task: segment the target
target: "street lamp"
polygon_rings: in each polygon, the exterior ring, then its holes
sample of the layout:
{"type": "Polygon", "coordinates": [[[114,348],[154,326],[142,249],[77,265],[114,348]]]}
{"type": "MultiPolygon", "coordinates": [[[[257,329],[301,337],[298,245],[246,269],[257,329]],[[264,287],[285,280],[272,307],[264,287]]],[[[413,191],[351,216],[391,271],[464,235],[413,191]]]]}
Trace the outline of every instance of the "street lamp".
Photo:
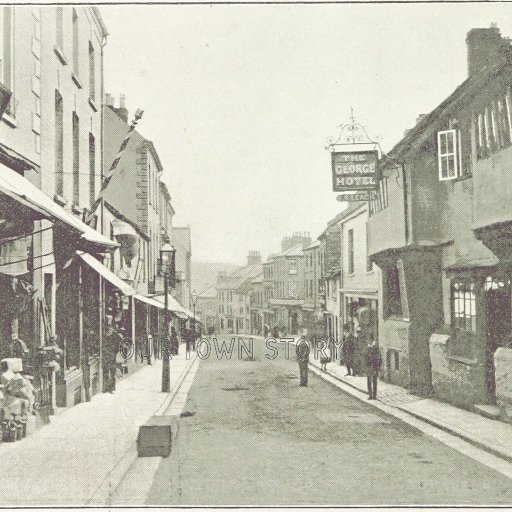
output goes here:
{"type": "MultiPolygon", "coordinates": [[[[169,286],[172,290],[175,284],[175,259],[176,249],[167,241],[160,250],[160,258],[161,272],[164,278],[164,296],[165,318],[165,326],[168,335],[169,323],[169,300],[168,296],[169,292],[169,286]]],[[[170,343],[165,348],[162,354],[162,392],[170,392],[170,364],[169,359],[170,343]]]]}
{"type": "Polygon", "coordinates": [[[196,312],[196,306],[198,297],[197,292],[193,291],[191,296],[192,296],[193,313],[194,319],[193,317],[194,327],[194,351],[195,349],[195,338],[197,335],[197,331],[196,312]]]}

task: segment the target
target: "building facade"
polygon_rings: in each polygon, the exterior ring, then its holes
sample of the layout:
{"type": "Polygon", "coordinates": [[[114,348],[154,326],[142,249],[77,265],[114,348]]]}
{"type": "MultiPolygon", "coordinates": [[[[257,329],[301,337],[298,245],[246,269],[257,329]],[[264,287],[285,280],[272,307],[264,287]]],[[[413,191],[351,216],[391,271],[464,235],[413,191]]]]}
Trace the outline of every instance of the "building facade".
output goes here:
{"type": "Polygon", "coordinates": [[[503,354],[510,332],[510,305],[508,255],[509,196],[506,181],[511,140],[510,83],[511,70],[510,43],[500,35],[497,26],[485,29],[472,29],[468,34],[468,79],[430,114],[422,118],[392,150],[383,166],[379,203],[370,204],[369,234],[371,259],[382,269],[382,296],[380,342],[386,353],[392,352],[392,371],[387,374],[388,380],[428,392],[432,390],[440,397],[465,407],[495,402],[499,393],[496,388],[496,355],[503,354]]]}
{"type": "Polygon", "coordinates": [[[236,270],[229,274],[226,272],[219,272],[217,279],[216,289],[217,293],[217,320],[218,322],[216,331],[220,334],[251,334],[251,281],[262,273],[261,257],[259,251],[250,251],[247,261],[247,265],[236,270]]]}
{"type": "Polygon", "coordinates": [[[305,233],[295,233],[291,236],[284,237],[281,244],[282,252],[274,256],[269,263],[271,267],[272,298],[268,299],[268,305],[272,309],[274,324],[271,328],[275,335],[279,332],[282,336],[299,334],[302,330],[304,325],[303,311],[302,307],[304,303],[304,256],[303,249],[311,244],[311,237],[305,233]]]}

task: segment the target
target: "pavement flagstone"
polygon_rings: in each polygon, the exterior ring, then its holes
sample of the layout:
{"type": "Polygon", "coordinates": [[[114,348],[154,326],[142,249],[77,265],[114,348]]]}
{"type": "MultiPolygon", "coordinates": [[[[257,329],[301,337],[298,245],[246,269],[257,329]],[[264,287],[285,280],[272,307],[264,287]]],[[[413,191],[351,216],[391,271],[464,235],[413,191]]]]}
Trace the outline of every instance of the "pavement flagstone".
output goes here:
{"type": "MultiPolygon", "coordinates": [[[[504,422],[487,418],[477,414],[434,399],[420,397],[411,393],[405,388],[381,381],[379,380],[377,397],[380,402],[387,404],[454,435],[482,449],[512,463],[512,425],[504,422]]],[[[327,365],[327,371],[319,374],[327,374],[363,393],[362,398],[366,399],[367,393],[367,386],[366,377],[358,376],[346,376],[347,371],[345,366],[333,361],[327,365]]],[[[309,364],[320,369],[320,361],[312,357],[309,364]]]]}
{"type": "MultiPolygon", "coordinates": [[[[136,455],[136,441],[139,427],[166,403],[170,393],[161,393],[161,361],[157,360],[151,365],[147,365],[118,383],[114,394],[106,393],[95,395],[90,402],[81,403],[51,418],[51,422],[23,440],[13,443],[1,443],[0,451],[4,469],[0,474],[0,506],[66,506],[103,505],[108,504],[109,493],[116,487],[136,455]]],[[[184,347],[180,347],[180,354],[170,361],[172,394],[194,362],[195,353],[190,353],[190,358],[186,357],[184,347]]]]}

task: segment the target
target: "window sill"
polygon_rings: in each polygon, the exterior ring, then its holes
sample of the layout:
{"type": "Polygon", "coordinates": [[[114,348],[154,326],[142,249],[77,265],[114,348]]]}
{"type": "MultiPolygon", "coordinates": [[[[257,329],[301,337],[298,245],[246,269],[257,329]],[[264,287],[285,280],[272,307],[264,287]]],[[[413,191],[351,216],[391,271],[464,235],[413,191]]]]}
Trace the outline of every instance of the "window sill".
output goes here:
{"type": "Polygon", "coordinates": [[[2,117],[2,119],[5,123],[14,128],[16,128],[18,125],[17,119],[13,117],[7,113],[4,113],[2,117]]]}
{"type": "Polygon", "coordinates": [[[76,204],[74,204],[71,209],[73,213],[77,214],[78,215],[82,215],[83,213],[83,209],[81,208],[76,204]]]}
{"type": "Polygon", "coordinates": [[[82,89],[82,85],[76,73],[74,72],[72,72],[72,79],[76,86],[80,89],[82,89]]]}
{"type": "Polygon", "coordinates": [[[54,202],[55,202],[61,206],[66,206],[68,202],[67,201],[64,197],[58,194],[55,194],[54,197],[54,202]]]}
{"type": "Polygon", "coordinates": [[[63,65],[67,65],[67,59],[64,54],[62,50],[57,46],[54,46],[54,53],[56,54],[60,61],[63,65]]]}
{"type": "Polygon", "coordinates": [[[470,179],[474,176],[471,174],[466,174],[468,175],[460,176],[453,181],[460,182],[465,181],[470,179]]]}
{"type": "Polygon", "coordinates": [[[89,97],[88,102],[93,111],[96,112],[98,111],[98,108],[95,103],[93,99],[89,97]]]}

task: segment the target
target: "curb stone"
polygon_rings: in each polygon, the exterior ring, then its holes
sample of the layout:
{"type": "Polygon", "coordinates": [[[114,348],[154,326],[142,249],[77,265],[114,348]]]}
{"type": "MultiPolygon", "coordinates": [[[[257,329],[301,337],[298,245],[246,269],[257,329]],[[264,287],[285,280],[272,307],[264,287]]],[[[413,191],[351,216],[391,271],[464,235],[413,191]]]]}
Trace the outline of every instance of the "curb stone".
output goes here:
{"type": "MultiPolygon", "coordinates": [[[[111,502],[112,496],[121,483],[128,470],[138,457],[135,440],[134,440],[122,457],[118,460],[100,485],[86,502],[86,506],[95,505],[103,505],[110,506],[111,502]]],[[[154,415],[162,415],[171,403],[197,358],[197,353],[193,353],[196,354],[191,358],[178,379],[172,390],[155,412],[154,415]]]]}
{"type": "MultiPolygon", "coordinates": [[[[387,406],[405,413],[414,418],[424,422],[447,433],[457,437],[482,450],[506,461],[512,463],[512,455],[495,447],[489,445],[448,424],[439,419],[412,411],[406,407],[399,405],[385,403],[387,406]]],[[[355,385],[342,379],[332,372],[328,370],[324,372],[310,361],[309,366],[318,376],[322,377],[327,374],[333,379],[357,391],[362,395],[366,395],[366,391],[355,385]]],[[[377,402],[366,401],[364,402],[380,409],[376,403],[385,404],[378,399],[377,402]]],[[[363,401],[363,396],[351,395],[363,401]]]]}

